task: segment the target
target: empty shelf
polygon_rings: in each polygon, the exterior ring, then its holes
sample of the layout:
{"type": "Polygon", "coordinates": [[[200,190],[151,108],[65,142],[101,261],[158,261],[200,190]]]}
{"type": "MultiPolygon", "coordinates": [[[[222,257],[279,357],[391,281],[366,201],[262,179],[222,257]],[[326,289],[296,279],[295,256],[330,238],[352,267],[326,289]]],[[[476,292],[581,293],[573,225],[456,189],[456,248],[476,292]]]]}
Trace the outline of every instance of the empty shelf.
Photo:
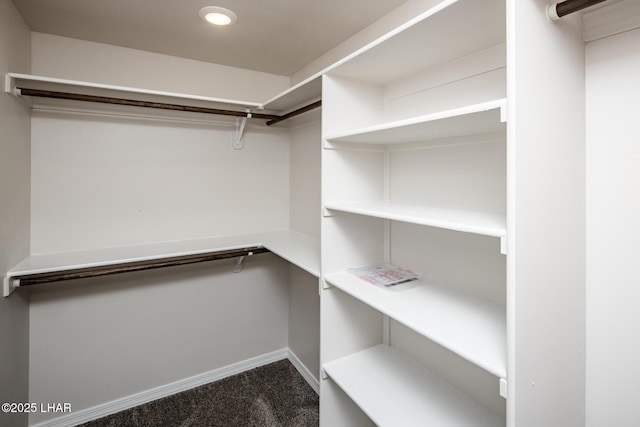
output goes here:
{"type": "Polygon", "coordinates": [[[332,143],[396,144],[430,140],[457,136],[492,133],[505,130],[505,118],[506,100],[501,99],[484,103],[394,122],[387,123],[356,130],[339,135],[330,136],[325,139],[332,143]]]}
{"type": "Polygon", "coordinates": [[[496,237],[506,237],[506,219],[504,214],[489,212],[475,211],[424,206],[412,205],[398,203],[369,201],[371,202],[364,202],[327,203],[325,209],[404,222],[429,226],[496,237]]]}
{"type": "Polygon", "coordinates": [[[474,402],[447,383],[434,375],[395,349],[384,345],[379,345],[331,362],[323,366],[325,372],[371,419],[376,425],[385,426],[486,427],[504,426],[506,422],[474,402]]]}

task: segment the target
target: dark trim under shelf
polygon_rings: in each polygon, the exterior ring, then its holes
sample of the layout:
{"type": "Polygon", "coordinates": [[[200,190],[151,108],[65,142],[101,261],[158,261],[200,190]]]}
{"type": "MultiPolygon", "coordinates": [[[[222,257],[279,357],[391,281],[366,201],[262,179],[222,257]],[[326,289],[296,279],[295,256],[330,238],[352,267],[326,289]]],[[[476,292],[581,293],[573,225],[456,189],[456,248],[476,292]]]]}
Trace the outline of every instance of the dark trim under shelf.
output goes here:
{"type": "Polygon", "coordinates": [[[183,265],[205,262],[271,252],[268,248],[260,246],[244,248],[170,257],[158,259],[145,260],[106,265],[49,272],[28,274],[12,276],[10,280],[19,280],[19,287],[43,284],[54,282],[107,275],[183,265]]]}

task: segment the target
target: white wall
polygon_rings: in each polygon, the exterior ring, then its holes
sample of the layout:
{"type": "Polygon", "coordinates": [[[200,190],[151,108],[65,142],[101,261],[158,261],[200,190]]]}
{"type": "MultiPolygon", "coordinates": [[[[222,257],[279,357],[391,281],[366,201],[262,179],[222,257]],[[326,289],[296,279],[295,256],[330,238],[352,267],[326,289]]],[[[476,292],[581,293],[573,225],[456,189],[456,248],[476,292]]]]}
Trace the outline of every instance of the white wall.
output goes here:
{"type": "MultiPolygon", "coordinates": [[[[640,254],[640,111],[637,100],[640,96],[640,49],[640,28],[587,43],[587,302],[587,360],[586,427],[612,426],[629,427],[638,425],[638,383],[640,379],[640,312],[637,305],[640,300],[640,273],[638,269],[640,254]]],[[[628,21],[629,13],[614,22],[628,21]]]]}
{"type": "Polygon", "coordinates": [[[272,98],[289,87],[289,77],[282,76],[180,58],[154,53],[40,33],[32,33],[32,74],[76,80],[87,80],[92,82],[198,95],[260,103],[272,98]]]}
{"type": "Polygon", "coordinates": [[[321,131],[319,121],[290,130],[291,140],[290,163],[290,229],[318,238],[320,237],[320,184],[321,172],[320,168],[321,142],[321,131]]]}
{"type": "MultiPolygon", "coordinates": [[[[0,93],[0,196],[3,200],[0,204],[0,276],[4,276],[6,272],[29,253],[29,210],[30,150],[29,143],[30,133],[28,109],[12,96],[5,93],[0,93]]],[[[0,299],[0,402],[28,402],[28,336],[29,332],[28,305],[28,296],[20,292],[16,292],[9,298],[0,299]]],[[[30,68],[30,32],[11,2],[7,0],[0,0],[0,75],[10,72],[28,73],[30,68]]],[[[27,414],[12,414],[0,413],[0,425],[27,426],[27,414]]]]}
{"type": "Polygon", "coordinates": [[[32,122],[32,249],[34,253],[63,251],[215,236],[287,229],[289,214],[289,139],[285,131],[255,126],[247,129],[244,149],[235,151],[231,145],[234,127],[71,114],[34,112],[32,122]]]}
{"type": "MultiPolygon", "coordinates": [[[[120,109],[118,114],[85,113],[93,108],[86,103],[72,111],[33,111],[32,123],[31,252],[51,252],[287,229],[289,225],[289,135],[286,130],[266,128],[262,122],[247,126],[243,150],[232,149],[233,120],[179,114],[175,120],[158,119],[158,114],[120,109]]],[[[270,254],[247,258],[244,270],[234,275],[232,260],[67,282],[32,289],[30,307],[30,363],[29,400],[39,402],[70,402],[75,412],[287,347],[289,320],[289,271],[287,263],[270,254]]],[[[94,81],[114,77],[107,83],[132,84],[143,75],[154,75],[154,89],[183,91],[172,70],[190,68],[189,60],[154,55],[152,63],[145,63],[146,54],[78,41],[34,35],[33,72],[83,80],[94,81]],[[123,58],[118,73],[112,68],[104,72],[84,65],[101,59],[88,52],[92,48],[108,50],[112,58],[123,58]],[[44,54],[43,42],[51,40],[62,56],[44,54]]],[[[210,76],[194,73],[189,78],[193,87],[206,86],[210,76]]],[[[30,416],[31,425],[61,414],[39,412],[30,416]]],[[[243,80],[221,75],[232,89],[243,80]]]]}
{"type": "MultiPolygon", "coordinates": [[[[321,135],[320,122],[316,120],[290,130],[291,145],[290,152],[290,229],[318,238],[320,238],[320,175],[321,135]]],[[[318,291],[318,278],[292,265],[289,269],[290,295],[289,316],[289,347],[318,381],[320,377],[319,345],[320,341],[320,299],[318,291]]]]}

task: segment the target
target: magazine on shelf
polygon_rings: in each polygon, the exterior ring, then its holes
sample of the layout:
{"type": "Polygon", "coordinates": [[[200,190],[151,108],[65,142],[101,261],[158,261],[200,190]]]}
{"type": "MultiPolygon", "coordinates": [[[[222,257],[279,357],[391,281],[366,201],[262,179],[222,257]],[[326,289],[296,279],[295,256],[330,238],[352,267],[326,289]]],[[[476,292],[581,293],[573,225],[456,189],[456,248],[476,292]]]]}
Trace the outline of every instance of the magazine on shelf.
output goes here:
{"type": "Polygon", "coordinates": [[[369,266],[350,268],[346,271],[360,279],[377,286],[388,289],[401,290],[407,289],[413,287],[419,283],[419,279],[416,274],[408,270],[389,264],[379,264],[369,266]]]}

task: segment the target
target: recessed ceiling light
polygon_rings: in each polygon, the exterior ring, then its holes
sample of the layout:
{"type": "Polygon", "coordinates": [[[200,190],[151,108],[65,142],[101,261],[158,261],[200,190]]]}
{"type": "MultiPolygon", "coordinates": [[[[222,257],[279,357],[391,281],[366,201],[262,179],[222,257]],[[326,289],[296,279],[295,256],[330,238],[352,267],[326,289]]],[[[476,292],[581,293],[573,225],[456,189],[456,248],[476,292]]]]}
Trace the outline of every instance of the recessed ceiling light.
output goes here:
{"type": "Polygon", "coordinates": [[[212,24],[220,26],[230,25],[236,22],[237,18],[234,12],[227,9],[220,7],[212,6],[203,7],[199,12],[200,17],[206,21],[212,24]]]}

